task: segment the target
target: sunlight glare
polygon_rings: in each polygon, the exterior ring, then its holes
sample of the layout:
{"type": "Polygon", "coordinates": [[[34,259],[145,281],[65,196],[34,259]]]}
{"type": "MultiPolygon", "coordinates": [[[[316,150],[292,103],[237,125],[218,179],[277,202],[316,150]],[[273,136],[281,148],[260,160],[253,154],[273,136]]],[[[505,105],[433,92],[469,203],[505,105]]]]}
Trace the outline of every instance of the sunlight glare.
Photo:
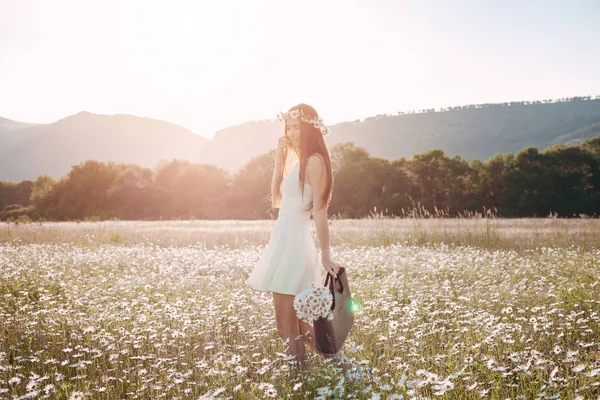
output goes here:
{"type": "Polygon", "coordinates": [[[217,96],[244,82],[244,74],[256,60],[262,45],[263,10],[261,3],[251,3],[226,1],[204,2],[146,2],[142,4],[128,1],[120,3],[118,31],[121,57],[130,73],[145,86],[158,90],[167,95],[192,96],[217,96]]]}

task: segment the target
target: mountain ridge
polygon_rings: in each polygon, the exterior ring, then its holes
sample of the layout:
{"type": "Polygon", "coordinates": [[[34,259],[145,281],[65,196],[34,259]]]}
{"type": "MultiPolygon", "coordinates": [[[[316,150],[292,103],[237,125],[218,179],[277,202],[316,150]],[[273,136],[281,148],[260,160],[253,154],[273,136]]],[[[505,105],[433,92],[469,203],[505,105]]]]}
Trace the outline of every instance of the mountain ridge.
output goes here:
{"type": "MultiPolygon", "coordinates": [[[[45,173],[58,178],[66,174],[72,165],[90,159],[138,164],[150,168],[154,168],[160,159],[180,158],[196,163],[213,164],[234,173],[250,160],[275,148],[278,137],[283,134],[282,123],[276,119],[251,121],[218,130],[211,140],[171,122],[127,114],[106,115],[82,111],[48,124],[28,124],[0,118],[0,180],[34,179],[38,174],[45,173]],[[1,121],[17,124],[20,128],[8,130],[2,127],[1,121]]],[[[380,114],[360,120],[346,121],[330,125],[331,134],[324,139],[329,146],[349,141],[367,150],[372,156],[390,159],[405,158],[439,148],[451,156],[460,156],[469,161],[475,159],[484,160],[499,153],[516,152],[528,146],[543,148],[555,144],[573,144],[597,135],[600,122],[600,97],[588,97],[527,102],[494,103],[451,107],[396,114],[380,114]]]]}
{"type": "Polygon", "coordinates": [[[195,160],[208,139],[170,122],[124,114],[106,115],[84,111],[63,118],[51,123],[16,130],[12,132],[12,141],[0,141],[0,179],[9,180],[35,179],[39,174],[47,174],[57,179],[65,175],[72,166],[89,159],[107,162],[133,163],[153,169],[160,160],[176,158],[195,160]]]}

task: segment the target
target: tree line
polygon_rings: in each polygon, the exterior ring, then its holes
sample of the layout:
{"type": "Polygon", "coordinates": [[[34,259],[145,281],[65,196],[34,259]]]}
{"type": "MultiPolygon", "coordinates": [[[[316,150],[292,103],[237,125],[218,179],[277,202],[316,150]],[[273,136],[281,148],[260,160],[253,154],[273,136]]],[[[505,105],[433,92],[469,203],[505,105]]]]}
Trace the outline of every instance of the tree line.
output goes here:
{"type": "MultiPolygon", "coordinates": [[[[410,110],[405,112],[399,111],[397,115],[417,114],[441,112],[485,108],[498,108],[520,106],[535,104],[547,104],[558,103],[579,102],[593,100],[600,100],[600,95],[594,96],[581,96],[567,97],[555,99],[548,99],[528,101],[516,101],[497,103],[488,103],[474,104],[458,106],[442,107],[438,109],[432,108],[426,109],[410,110]]],[[[390,114],[380,114],[374,117],[390,116],[390,114]]]]}
{"type": "MultiPolygon", "coordinates": [[[[541,152],[535,147],[527,147],[516,153],[499,154],[484,162],[477,160],[468,162],[458,156],[450,157],[440,150],[434,150],[405,159],[389,160],[370,156],[366,150],[350,142],[334,145],[330,151],[334,176],[333,195],[329,210],[330,215],[342,218],[362,218],[375,212],[391,216],[406,217],[425,214],[449,217],[477,214],[504,217],[583,217],[600,215],[600,135],[575,146],[554,145],[541,152]]],[[[74,166],[66,176],[58,180],[46,175],[39,175],[34,181],[0,182],[0,221],[80,220],[241,219],[275,219],[278,211],[270,209],[269,193],[274,156],[274,149],[249,161],[235,175],[211,164],[196,164],[181,160],[161,161],[153,170],[133,164],[121,164],[89,160],[74,166]]]]}

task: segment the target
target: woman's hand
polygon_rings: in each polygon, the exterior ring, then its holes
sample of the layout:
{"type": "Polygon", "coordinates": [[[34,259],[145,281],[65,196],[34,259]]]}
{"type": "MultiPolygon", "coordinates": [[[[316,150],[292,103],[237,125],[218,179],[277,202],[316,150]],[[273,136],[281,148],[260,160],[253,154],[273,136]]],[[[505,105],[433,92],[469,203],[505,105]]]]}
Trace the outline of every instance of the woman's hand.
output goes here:
{"type": "Polygon", "coordinates": [[[284,135],[279,138],[277,147],[276,152],[276,156],[278,160],[283,161],[284,151],[284,150],[287,146],[291,146],[292,142],[288,135],[284,135]]]}
{"type": "Polygon", "coordinates": [[[329,258],[326,258],[321,261],[325,270],[335,278],[337,278],[337,274],[341,266],[339,263],[333,261],[329,258]]]}

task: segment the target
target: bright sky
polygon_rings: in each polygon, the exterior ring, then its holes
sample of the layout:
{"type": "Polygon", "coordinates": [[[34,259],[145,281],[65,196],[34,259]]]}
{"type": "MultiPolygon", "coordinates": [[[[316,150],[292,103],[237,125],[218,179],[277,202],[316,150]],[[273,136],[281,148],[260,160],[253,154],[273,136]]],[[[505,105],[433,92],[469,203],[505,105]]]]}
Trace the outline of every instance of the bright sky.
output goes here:
{"type": "Polygon", "coordinates": [[[328,125],[385,113],[479,103],[600,95],[600,2],[595,0],[438,0],[341,0],[248,0],[136,1],[0,0],[0,116],[24,122],[48,123],[83,110],[101,114],[131,114],[174,122],[210,139],[218,129],[248,121],[275,118],[276,113],[301,102],[313,105],[328,125]]]}

